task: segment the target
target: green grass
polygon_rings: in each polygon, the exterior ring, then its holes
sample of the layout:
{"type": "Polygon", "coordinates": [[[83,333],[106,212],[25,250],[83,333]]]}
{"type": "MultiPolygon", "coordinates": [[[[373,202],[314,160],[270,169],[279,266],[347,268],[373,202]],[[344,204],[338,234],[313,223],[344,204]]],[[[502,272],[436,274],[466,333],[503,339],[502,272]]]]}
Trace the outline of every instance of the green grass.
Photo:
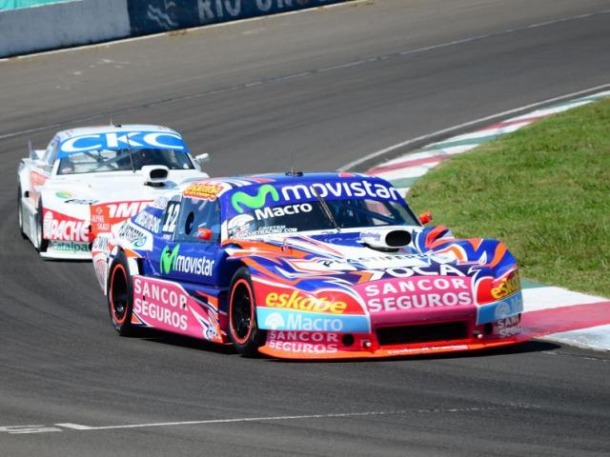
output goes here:
{"type": "Polygon", "coordinates": [[[610,298],[610,99],[571,110],[536,123],[442,163],[416,182],[406,197],[416,212],[431,211],[434,218],[433,224],[447,225],[458,237],[491,237],[503,240],[519,261],[524,278],[610,298]]]}

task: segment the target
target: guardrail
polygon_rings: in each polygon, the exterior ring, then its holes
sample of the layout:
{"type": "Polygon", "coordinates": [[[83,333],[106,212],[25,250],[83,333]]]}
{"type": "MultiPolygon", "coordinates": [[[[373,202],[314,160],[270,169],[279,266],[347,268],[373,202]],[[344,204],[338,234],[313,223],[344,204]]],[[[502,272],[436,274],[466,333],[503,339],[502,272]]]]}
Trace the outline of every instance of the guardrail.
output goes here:
{"type": "Polygon", "coordinates": [[[350,0],[183,0],[179,1],[157,0],[73,0],[66,3],[57,3],[31,8],[0,10],[0,58],[102,42],[134,36],[139,36],[248,18],[286,12],[344,2],[350,0]]]}

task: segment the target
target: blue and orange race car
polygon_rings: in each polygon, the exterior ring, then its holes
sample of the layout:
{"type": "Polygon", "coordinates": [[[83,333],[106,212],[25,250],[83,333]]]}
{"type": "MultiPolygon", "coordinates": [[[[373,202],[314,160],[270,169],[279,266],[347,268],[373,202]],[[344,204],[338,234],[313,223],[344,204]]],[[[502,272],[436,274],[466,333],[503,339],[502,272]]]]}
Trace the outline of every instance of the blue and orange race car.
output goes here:
{"type": "Polygon", "coordinates": [[[465,351],[517,343],[529,339],[519,326],[523,305],[517,262],[501,241],[486,239],[455,239],[445,226],[423,226],[397,190],[386,181],[373,176],[341,173],[294,173],[194,180],[162,197],[136,215],[96,238],[92,249],[95,272],[107,298],[112,324],[121,335],[130,335],[137,327],[152,328],[233,346],[246,357],[261,354],[281,358],[313,359],[387,357],[465,351]]]}

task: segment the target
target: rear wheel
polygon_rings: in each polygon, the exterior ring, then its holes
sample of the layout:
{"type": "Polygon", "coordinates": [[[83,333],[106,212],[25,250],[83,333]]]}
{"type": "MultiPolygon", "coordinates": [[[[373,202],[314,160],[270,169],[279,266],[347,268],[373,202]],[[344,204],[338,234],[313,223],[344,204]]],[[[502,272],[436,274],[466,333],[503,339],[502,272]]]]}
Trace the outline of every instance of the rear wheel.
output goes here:
{"type": "Polygon", "coordinates": [[[131,324],[131,320],[133,309],[133,286],[127,263],[127,259],[122,251],[115,258],[111,266],[108,281],[108,293],[107,293],[109,312],[112,324],[116,331],[122,336],[128,336],[134,334],[134,329],[131,324]]]}
{"type": "Polygon", "coordinates": [[[249,357],[255,357],[258,353],[258,348],[264,344],[266,336],[265,332],[258,328],[256,316],[256,306],[252,282],[249,271],[246,267],[242,267],[235,274],[231,282],[229,293],[229,336],[237,351],[244,356],[249,357]]]}

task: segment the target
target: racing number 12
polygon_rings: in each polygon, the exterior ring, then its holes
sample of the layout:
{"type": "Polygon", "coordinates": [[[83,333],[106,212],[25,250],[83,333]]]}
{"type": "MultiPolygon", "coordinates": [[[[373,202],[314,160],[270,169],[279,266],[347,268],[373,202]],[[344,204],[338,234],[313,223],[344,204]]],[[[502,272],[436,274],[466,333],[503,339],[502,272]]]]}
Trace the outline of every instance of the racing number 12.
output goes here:
{"type": "Polygon", "coordinates": [[[180,202],[170,202],[167,207],[165,221],[162,230],[165,233],[173,233],[175,229],[178,217],[180,206],[180,202]]]}

